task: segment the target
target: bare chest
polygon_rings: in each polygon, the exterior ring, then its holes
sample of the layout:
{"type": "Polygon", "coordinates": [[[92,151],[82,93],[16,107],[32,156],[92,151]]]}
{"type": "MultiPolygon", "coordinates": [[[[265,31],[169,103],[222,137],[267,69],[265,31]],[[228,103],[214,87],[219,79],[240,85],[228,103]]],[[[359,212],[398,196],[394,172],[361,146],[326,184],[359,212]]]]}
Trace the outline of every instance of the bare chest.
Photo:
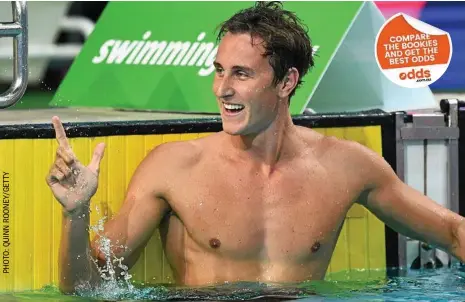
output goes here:
{"type": "Polygon", "coordinates": [[[274,259],[307,259],[318,253],[330,252],[336,239],[344,218],[353,198],[350,193],[351,189],[345,184],[332,182],[323,171],[316,170],[311,173],[302,169],[291,173],[284,173],[273,179],[266,179],[245,173],[213,174],[205,173],[194,178],[184,186],[184,190],[175,193],[171,196],[175,201],[176,212],[193,243],[201,249],[231,257],[247,259],[253,258],[274,259]]]}

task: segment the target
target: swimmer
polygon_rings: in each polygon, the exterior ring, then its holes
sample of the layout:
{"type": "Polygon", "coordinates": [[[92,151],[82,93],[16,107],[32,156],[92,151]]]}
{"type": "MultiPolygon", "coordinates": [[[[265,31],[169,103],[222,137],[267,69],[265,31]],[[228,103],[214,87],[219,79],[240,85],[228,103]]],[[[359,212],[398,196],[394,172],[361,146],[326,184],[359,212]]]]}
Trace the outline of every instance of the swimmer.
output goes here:
{"type": "MultiPolygon", "coordinates": [[[[132,267],[155,231],[160,230],[164,249],[177,285],[198,286],[240,281],[267,282],[294,282],[323,279],[348,210],[358,202],[398,232],[440,248],[465,261],[465,225],[462,217],[443,207],[401,181],[383,158],[371,150],[355,142],[324,136],[309,128],[293,125],[288,105],[304,76],[314,65],[311,42],[297,18],[278,3],[259,2],[251,8],[237,13],[221,25],[219,32],[219,49],[214,63],[215,71],[212,88],[221,112],[223,130],[206,137],[188,141],[164,143],[151,150],[138,166],[131,178],[121,209],[105,226],[105,234],[113,243],[115,256],[124,258],[123,264],[132,267]],[[123,244],[127,249],[115,247],[123,244]]],[[[77,285],[86,282],[97,285],[101,279],[90,255],[104,263],[104,255],[94,242],[89,241],[89,209],[92,198],[98,188],[99,166],[104,154],[105,145],[97,145],[89,165],[85,166],[73,153],[59,118],[53,116],[52,121],[59,145],[56,158],[45,180],[63,209],[63,224],[60,251],[60,289],[65,293],[73,293],[77,285]]]]}

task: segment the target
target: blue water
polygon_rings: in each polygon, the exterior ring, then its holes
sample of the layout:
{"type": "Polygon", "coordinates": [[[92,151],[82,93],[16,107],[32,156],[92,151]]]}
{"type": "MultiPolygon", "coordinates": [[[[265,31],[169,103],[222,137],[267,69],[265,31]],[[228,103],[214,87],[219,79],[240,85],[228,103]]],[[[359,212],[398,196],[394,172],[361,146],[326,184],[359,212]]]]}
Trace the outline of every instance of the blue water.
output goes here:
{"type": "Polygon", "coordinates": [[[107,284],[105,288],[96,291],[82,290],[79,296],[65,296],[60,294],[56,287],[49,286],[38,291],[0,294],[0,301],[28,301],[32,300],[49,301],[132,301],[139,300],[162,301],[244,301],[248,300],[265,301],[273,301],[296,300],[300,302],[311,301],[465,301],[465,268],[456,267],[439,269],[398,271],[389,271],[385,274],[375,273],[370,276],[378,276],[366,279],[367,272],[354,274],[353,272],[340,273],[335,280],[314,281],[298,283],[280,284],[267,284],[251,282],[231,283],[218,286],[192,288],[176,287],[168,285],[140,285],[131,284],[129,288],[125,285],[107,284]],[[360,279],[356,276],[366,276],[360,279]]]}

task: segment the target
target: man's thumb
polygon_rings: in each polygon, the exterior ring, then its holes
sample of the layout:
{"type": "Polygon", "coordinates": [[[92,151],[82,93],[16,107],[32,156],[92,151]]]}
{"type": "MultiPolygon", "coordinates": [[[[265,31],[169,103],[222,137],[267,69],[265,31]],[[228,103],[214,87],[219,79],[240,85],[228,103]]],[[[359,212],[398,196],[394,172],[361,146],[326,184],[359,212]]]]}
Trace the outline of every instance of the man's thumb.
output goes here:
{"type": "Polygon", "coordinates": [[[88,167],[90,169],[94,172],[98,172],[100,165],[101,159],[103,158],[104,154],[105,147],[105,143],[100,143],[95,147],[91,161],[88,167]]]}

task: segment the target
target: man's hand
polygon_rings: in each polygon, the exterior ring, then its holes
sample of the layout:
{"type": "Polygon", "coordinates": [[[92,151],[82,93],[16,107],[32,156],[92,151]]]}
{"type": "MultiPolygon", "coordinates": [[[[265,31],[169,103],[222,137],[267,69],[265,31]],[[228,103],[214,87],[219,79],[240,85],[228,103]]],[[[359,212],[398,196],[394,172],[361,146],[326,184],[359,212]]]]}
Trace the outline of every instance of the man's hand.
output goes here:
{"type": "Polygon", "coordinates": [[[97,190],[98,184],[99,166],[104,154],[105,145],[101,143],[96,146],[90,164],[86,167],[77,159],[69,144],[64,128],[59,118],[54,116],[52,120],[59,146],[56,153],[56,158],[50,169],[49,173],[46,177],[46,181],[53,193],[55,197],[61,204],[66,212],[72,212],[81,207],[88,207],[90,200],[97,190]]]}

